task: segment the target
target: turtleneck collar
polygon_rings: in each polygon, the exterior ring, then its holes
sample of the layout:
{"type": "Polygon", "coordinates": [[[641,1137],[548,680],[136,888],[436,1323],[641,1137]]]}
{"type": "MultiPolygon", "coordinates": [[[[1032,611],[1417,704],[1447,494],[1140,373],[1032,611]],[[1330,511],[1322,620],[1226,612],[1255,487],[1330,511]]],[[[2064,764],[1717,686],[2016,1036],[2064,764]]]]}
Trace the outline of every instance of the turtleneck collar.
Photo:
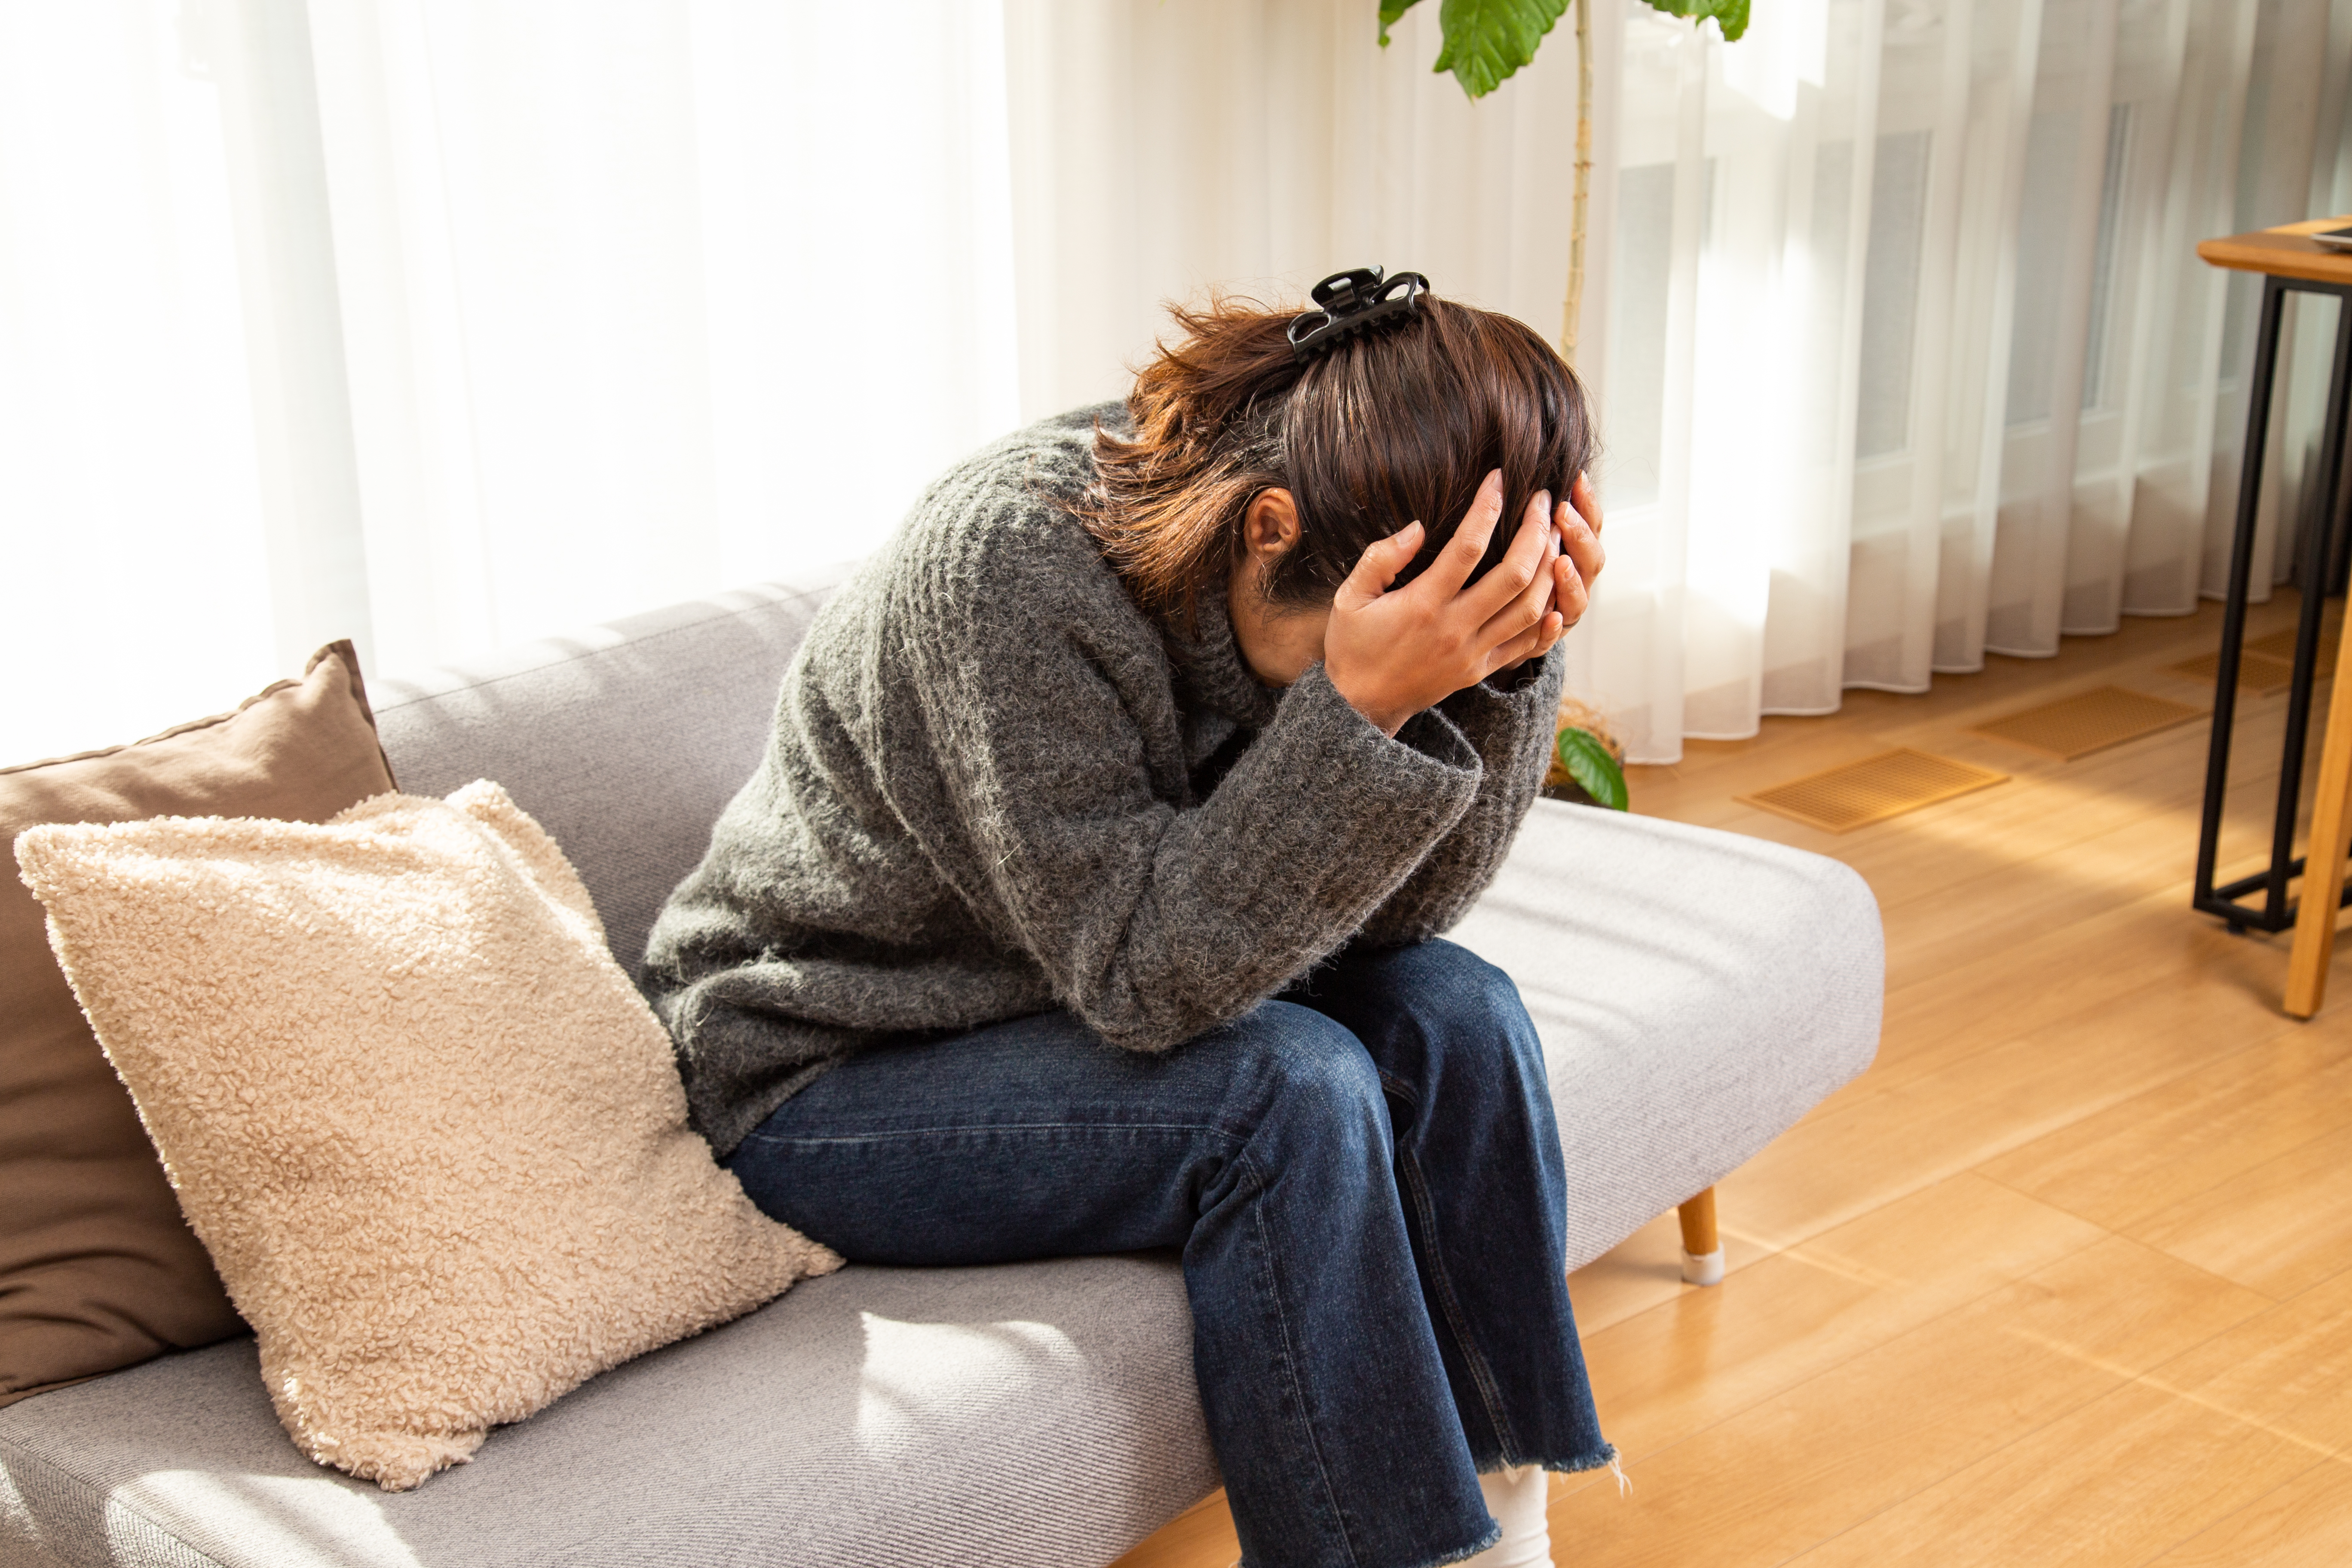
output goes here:
{"type": "Polygon", "coordinates": [[[1217,579],[1199,593],[1193,637],[1187,638],[1172,629],[1167,637],[1181,706],[1188,710],[1207,709],[1252,731],[1265,726],[1282,700],[1282,689],[1264,685],[1250,670],[1234,637],[1225,582],[1217,579]]]}

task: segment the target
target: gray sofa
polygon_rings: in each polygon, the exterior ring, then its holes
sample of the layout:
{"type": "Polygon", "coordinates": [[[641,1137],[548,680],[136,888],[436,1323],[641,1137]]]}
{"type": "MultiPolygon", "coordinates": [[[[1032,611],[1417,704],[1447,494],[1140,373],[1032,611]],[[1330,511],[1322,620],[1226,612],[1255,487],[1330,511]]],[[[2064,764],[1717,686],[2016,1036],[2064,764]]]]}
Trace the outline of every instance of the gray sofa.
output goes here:
{"type": "MultiPolygon", "coordinates": [[[[249,1339],[174,1355],[0,1410],[0,1563],[246,1568],[643,1568],[648,1564],[1073,1568],[1109,1563],[1217,1484],[1191,1376],[1188,1310],[1171,1258],[1134,1255],[949,1271],[847,1267],[730,1325],[625,1364],[489,1440],[474,1462],[396,1496],[310,1464],[274,1420],[249,1339]]],[[[1877,909],[1861,879],[1837,862],[1746,837],[1547,801],[1538,803],[1501,879],[1455,936],[1514,974],[1544,1035],[1569,1172],[1570,1264],[1581,1264],[1736,1168],[1874,1057],[1884,973],[1877,909]]],[[[479,776],[498,780],[566,847],[599,905],[617,954],[634,963],[658,903],[701,851],[710,822],[755,763],[781,670],[830,585],[823,579],[688,605],[373,691],[386,750],[404,790],[440,795],[479,776]]]]}

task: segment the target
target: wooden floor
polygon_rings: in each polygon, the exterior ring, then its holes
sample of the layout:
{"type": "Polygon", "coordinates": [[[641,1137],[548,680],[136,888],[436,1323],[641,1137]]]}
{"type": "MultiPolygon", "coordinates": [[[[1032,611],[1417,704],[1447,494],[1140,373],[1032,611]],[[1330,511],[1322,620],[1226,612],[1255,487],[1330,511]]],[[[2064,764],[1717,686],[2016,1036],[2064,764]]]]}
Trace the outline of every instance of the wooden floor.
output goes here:
{"type": "MultiPolygon", "coordinates": [[[[2164,667],[2217,645],[2212,607],[2184,620],[2132,620],[2114,637],[2070,639],[2055,660],[2001,659],[1916,698],[1853,692],[1833,718],[1768,720],[1755,741],[1694,744],[1679,766],[1632,769],[1634,810],[1775,839],[1839,858],[1864,874],[1883,905],[1888,944],[1888,1006],[1878,1063],[1719,1187],[1731,1274],[1716,1290],[1680,1285],[1668,1215],[1571,1279],[1604,1427],[1624,1453],[1628,1495],[1601,1476],[1556,1479],[1550,1520],[1561,1565],[2022,1565],[2352,1564],[2352,937],[2339,944],[2328,1007],[2306,1025],[2280,1012],[2288,935],[2236,937],[2188,908],[2208,725],[2202,721],[2063,764],[1968,731],[1969,724],[2104,683],[2204,703],[2211,693],[2164,667]],[[2011,783],[1837,837],[1738,805],[1732,797],[1901,743],[2009,772],[2011,783]]],[[[2245,696],[2224,878],[2263,858],[2285,697],[2245,696]]],[[[1120,1568],[1225,1568],[1236,1555],[1229,1520],[1215,1498],[1132,1552],[1120,1568]]],[[[2254,610],[2250,637],[2292,625],[2293,595],[2254,610]]]]}

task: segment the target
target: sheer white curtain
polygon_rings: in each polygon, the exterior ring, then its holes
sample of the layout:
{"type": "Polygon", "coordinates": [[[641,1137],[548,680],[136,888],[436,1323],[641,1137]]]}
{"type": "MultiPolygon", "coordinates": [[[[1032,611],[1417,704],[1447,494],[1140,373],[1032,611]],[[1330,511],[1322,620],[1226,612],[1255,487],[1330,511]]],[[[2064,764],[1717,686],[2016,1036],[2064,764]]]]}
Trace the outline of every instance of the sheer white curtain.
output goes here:
{"type": "Polygon", "coordinates": [[[0,0],[0,759],[111,743],[223,705],[293,668],[321,640],[355,636],[370,669],[399,669],[866,552],[940,468],[1018,419],[1003,18],[983,0],[898,6],[886,67],[866,69],[871,26],[850,7],[723,0],[589,6],[550,0],[0,0]]]}
{"type": "MultiPolygon", "coordinates": [[[[2234,507],[2252,291],[2195,261],[2198,238],[2341,210],[2342,64],[2352,56],[2352,6],[2315,0],[1890,0],[1879,100],[1864,342],[1846,683],[1916,691],[1933,671],[1979,668],[1985,652],[2048,656],[2061,635],[2114,631],[2120,614],[2185,615],[2201,588],[2218,593],[2234,507]]],[[[2307,389],[2288,405],[2297,418],[2315,419],[2307,389]]]]}
{"type": "MultiPolygon", "coordinates": [[[[16,675],[0,709],[0,756],[108,742],[234,699],[330,636],[357,636],[373,668],[399,668],[864,552],[945,462],[1015,421],[1117,393],[1177,299],[1219,285],[1289,297],[1334,268],[1378,260],[1558,335],[1565,293],[1577,89],[1565,26],[1529,69],[1476,105],[1432,71],[1439,6],[1421,5],[1379,49],[1370,0],[942,0],[897,11],[884,55],[855,8],[755,0],[0,0],[0,659],[16,675]]],[[[1627,0],[1594,0],[1596,160],[1579,363],[1602,408],[1612,570],[1570,651],[1574,689],[1612,714],[1636,760],[1672,760],[1686,736],[1740,737],[1766,712],[1826,712],[1853,685],[1912,691],[1996,652],[2025,655],[2214,593],[2236,487],[2254,291],[2195,262],[2199,237],[2352,208],[2352,0],[1767,0],[1737,46],[1627,0]]],[[[2334,315],[2323,301],[2291,323],[2263,539],[2264,592],[2322,505],[2308,481],[2334,315]]]]}
{"type": "MultiPolygon", "coordinates": [[[[2352,207],[2346,75],[2352,55],[2347,0],[1771,0],[1736,46],[1628,0],[1597,0],[1596,184],[1580,363],[1604,411],[1612,568],[1593,613],[1570,640],[1572,686],[1612,714],[1637,760],[1673,761],[1685,737],[1743,737],[1764,713],[1825,713],[1852,685],[1914,692],[1995,652],[2042,657],[2066,634],[2114,631],[2121,614],[2185,614],[2208,591],[2232,518],[2253,291],[2195,260],[2198,238],[2352,207]]],[[[1297,290],[1330,267],[1371,259],[1428,270],[1442,289],[1558,331],[1564,289],[1574,85],[1564,30],[1525,74],[1477,106],[1426,69],[1436,50],[1434,6],[1417,8],[1383,55],[1357,5],[1007,0],[1026,410],[1105,395],[1157,328],[1156,301],[1235,279],[1297,290]]],[[[2302,475],[2315,455],[2333,309],[2305,305],[2291,342],[2263,543],[2267,579],[2284,574],[2294,521],[2317,509],[2302,475]]]]}
{"type": "Polygon", "coordinates": [[[336,265],[341,290],[376,658],[390,668],[866,552],[934,472],[1015,418],[1002,24],[988,5],[950,0],[898,10],[886,71],[848,68],[869,42],[853,7],[735,3],[583,6],[559,0],[341,0],[310,8],[336,265]]]}
{"type": "Polygon", "coordinates": [[[111,742],[219,706],[249,676],[277,673],[267,608],[268,567],[229,188],[212,70],[197,41],[184,39],[168,5],[0,5],[0,753],[10,760],[111,742]]]}
{"type": "Polygon", "coordinates": [[[1788,0],[1759,9],[1748,37],[1734,49],[1641,5],[1603,5],[1617,24],[1597,36],[1617,91],[1595,109],[1613,131],[1603,168],[1615,195],[1605,286],[1587,296],[1588,330],[1598,348],[1583,366],[1599,393],[1613,452],[1602,485],[1612,533],[1641,542],[1626,583],[1606,586],[1637,593],[1648,614],[1638,660],[1609,647],[1617,628],[1603,618],[1579,631],[1592,675],[1570,679],[1613,715],[1636,760],[1675,758],[1684,737],[1752,734],[1759,711],[1826,713],[1840,701],[1858,373],[1882,8],[1877,0],[1788,0]]]}

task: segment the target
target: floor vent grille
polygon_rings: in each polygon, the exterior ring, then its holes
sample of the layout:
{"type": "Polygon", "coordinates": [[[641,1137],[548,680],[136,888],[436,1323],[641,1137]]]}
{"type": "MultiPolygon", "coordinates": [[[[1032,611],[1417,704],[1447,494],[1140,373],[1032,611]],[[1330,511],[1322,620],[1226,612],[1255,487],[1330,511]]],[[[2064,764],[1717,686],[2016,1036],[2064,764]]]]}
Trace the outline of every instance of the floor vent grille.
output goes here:
{"type": "MultiPolygon", "coordinates": [[[[2244,643],[2245,649],[2291,667],[2297,633],[2294,627],[2244,643]]],[[[2333,675],[2337,655],[2338,637],[2335,626],[2324,625],[2315,655],[2315,679],[2326,679],[2333,675]]]]}
{"type": "MultiPolygon", "coordinates": [[[[2290,661],[2249,650],[2242,651],[2238,672],[2238,686],[2265,695],[2287,689],[2292,682],[2292,667],[2290,661]]],[[[2202,683],[2211,684],[2218,679],[2220,657],[2217,653],[2208,653],[2169,667],[2171,671],[2202,683]]]]}
{"type": "MultiPolygon", "coordinates": [[[[2292,665],[2296,632],[2291,628],[2242,644],[2238,684],[2265,695],[2288,689],[2292,682],[2292,665]]],[[[2208,653],[2169,667],[2172,671],[2209,684],[2218,678],[2220,654],[2208,653]]],[[[2315,679],[2332,678],[2337,655],[2337,639],[2333,628],[2324,629],[2315,661],[2315,679]]]]}
{"type": "Polygon", "coordinates": [[[1904,747],[1812,774],[1738,799],[1742,802],[1832,833],[1843,833],[2006,781],[2008,775],[1904,747]]]}
{"type": "Polygon", "coordinates": [[[2204,717],[2205,709],[2109,685],[2023,710],[1975,727],[1977,732],[2067,761],[2204,717]]]}

